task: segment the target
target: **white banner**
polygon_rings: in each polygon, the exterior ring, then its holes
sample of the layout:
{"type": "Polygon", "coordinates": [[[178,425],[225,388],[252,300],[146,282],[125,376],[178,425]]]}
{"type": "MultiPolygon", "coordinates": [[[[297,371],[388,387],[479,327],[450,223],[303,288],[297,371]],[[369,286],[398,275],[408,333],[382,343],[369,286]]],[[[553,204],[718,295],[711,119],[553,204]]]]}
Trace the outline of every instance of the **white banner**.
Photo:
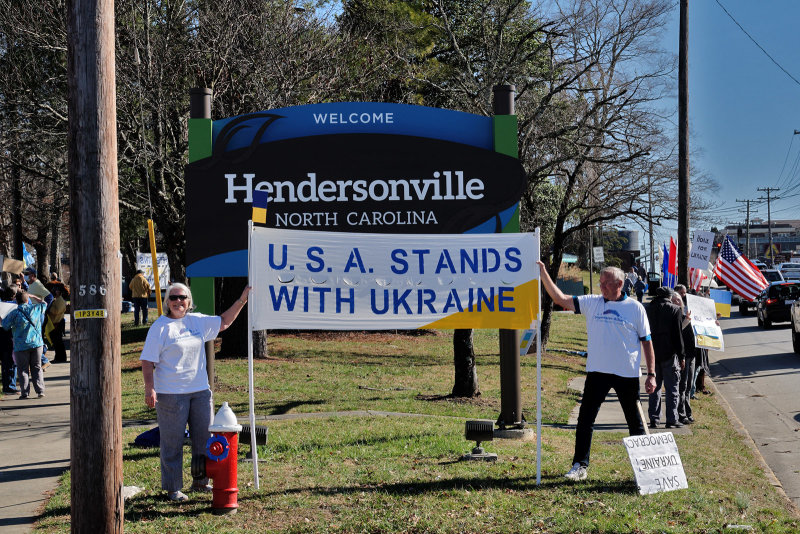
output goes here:
{"type": "Polygon", "coordinates": [[[604,263],[604,250],[602,246],[592,247],[593,258],[593,262],[600,263],[604,263]]]}
{"type": "Polygon", "coordinates": [[[527,329],[539,313],[538,274],[539,245],[538,234],[529,233],[485,234],[372,234],[304,231],[254,227],[250,247],[250,284],[252,288],[249,307],[255,329],[325,329],[330,330],[443,328],[494,328],[527,329]]]}
{"type": "MultiPolygon", "coordinates": [[[[137,252],[137,260],[136,258],[137,269],[142,270],[145,277],[150,285],[151,290],[155,291],[155,283],[154,274],[152,266],[152,254],[149,252],[145,253],[141,252],[137,252]]],[[[167,288],[170,278],[170,272],[169,265],[166,253],[156,253],[159,276],[159,284],[161,289],[164,290],[167,288]]]]}

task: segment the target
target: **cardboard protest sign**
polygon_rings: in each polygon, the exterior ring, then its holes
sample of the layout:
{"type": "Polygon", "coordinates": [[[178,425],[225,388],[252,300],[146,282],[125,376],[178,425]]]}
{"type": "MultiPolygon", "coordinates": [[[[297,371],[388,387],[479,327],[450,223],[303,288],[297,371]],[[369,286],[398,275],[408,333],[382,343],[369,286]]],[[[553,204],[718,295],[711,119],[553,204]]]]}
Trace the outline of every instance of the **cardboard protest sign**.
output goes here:
{"type": "Polygon", "coordinates": [[[688,484],[674,436],[671,432],[625,437],[623,443],[628,453],[640,494],[643,495],[688,488],[688,484]]]}
{"type": "MultiPolygon", "coordinates": [[[[137,252],[136,259],[137,270],[143,270],[143,274],[152,288],[155,288],[155,283],[154,272],[152,262],[152,254],[149,252],[145,253],[141,252],[137,252]]],[[[167,287],[170,279],[170,272],[167,253],[157,253],[156,257],[158,266],[159,280],[159,286],[163,289],[167,287]]]]}
{"type": "Polygon", "coordinates": [[[254,329],[314,329],[347,330],[355,329],[478,328],[528,329],[538,315],[539,297],[539,275],[536,263],[539,257],[538,235],[530,233],[482,235],[478,234],[399,234],[357,234],[338,232],[316,232],[254,227],[251,242],[251,286],[250,310],[254,319],[254,329]]]}
{"type": "Polygon", "coordinates": [[[42,299],[46,298],[50,294],[49,290],[37,279],[37,280],[29,284],[28,293],[42,299]]]}
{"type": "Polygon", "coordinates": [[[695,231],[690,252],[688,267],[699,269],[707,269],[710,259],[710,255],[713,247],[715,234],[713,232],[699,231],[695,231]]]}
{"type": "Polygon", "coordinates": [[[21,274],[24,268],[24,264],[21,260],[17,260],[0,255],[0,270],[18,275],[21,274]]]}
{"type": "Polygon", "coordinates": [[[721,327],[717,324],[716,309],[715,302],[709,298],[705,298],[693,295],[687,295],[687,307],[691,314],[691,322],[695,337],[695,344],[699,347],[722,351],[724,350],[724,343],[721,327]]]}

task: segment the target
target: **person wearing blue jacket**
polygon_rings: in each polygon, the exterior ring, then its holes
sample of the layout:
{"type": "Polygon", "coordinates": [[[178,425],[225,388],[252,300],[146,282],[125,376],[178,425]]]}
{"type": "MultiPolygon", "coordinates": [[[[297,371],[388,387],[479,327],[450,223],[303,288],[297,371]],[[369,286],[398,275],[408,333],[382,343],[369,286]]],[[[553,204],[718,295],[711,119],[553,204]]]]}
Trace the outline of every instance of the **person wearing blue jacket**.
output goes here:
{"type": "Polygon", "coordinates": [[[31,382],[39,398],[45,397],[45,389],[41,366],[41,360],[43,348],[42,325],[47,305],[43,300],[24,291],[19,291],[16,295],[17,308],[8,313],[2,321],[2,327],[12,332],[13,343],[17,366],[19,399],[23,400],[29,398],[31,382]]]}

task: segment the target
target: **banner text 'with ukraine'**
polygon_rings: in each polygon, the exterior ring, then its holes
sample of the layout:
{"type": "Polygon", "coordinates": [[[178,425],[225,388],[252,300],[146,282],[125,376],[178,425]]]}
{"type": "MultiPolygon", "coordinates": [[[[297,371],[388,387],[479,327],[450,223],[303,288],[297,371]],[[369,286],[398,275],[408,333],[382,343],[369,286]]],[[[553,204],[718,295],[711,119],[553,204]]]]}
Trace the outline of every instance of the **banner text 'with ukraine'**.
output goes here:
{"type": "Polygon", "coordinates": [[[254,329],[298,329],[357,330],[436,328],[496,328],[525,329],[538,316],[538,275],[539,243],[536,234],[364,234],[287,230],[254,227],[251,247],[250,282],[253,287],[250,303],[254,329]]]}

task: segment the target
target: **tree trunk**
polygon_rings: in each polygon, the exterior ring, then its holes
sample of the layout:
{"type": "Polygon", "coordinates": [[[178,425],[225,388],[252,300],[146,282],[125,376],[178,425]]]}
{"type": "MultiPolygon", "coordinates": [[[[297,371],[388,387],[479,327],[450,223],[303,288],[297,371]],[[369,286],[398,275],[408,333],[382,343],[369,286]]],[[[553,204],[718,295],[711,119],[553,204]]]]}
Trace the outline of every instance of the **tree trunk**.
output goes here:
{"type": "Polygon", "coordinates": [[[12,246],[11,244],[12,257],[17,260],[23,260],[22,213],[22,198],[20,180],[20,170],[17,165],[13,164],[11,166],[12,189],[11,196],[12,224],[12,246]]]}
{"type": "Polygon", "coordinates": [[[61,272],[60,249],[59,243],[60,233],[60,222],[61,214],[58,212],[53,212],[50,227],[50,271],[57,273],[61,277],[61,272]]]}
{"type": "Polygon", "coordinates": [[[454,361],[455,377],[453,389],[451,395],[455,397],[476,397],[481,395],[476,371],[474,350],[473,345],[473,331],[470,329],[456,329],[453,334],[454,361]]]}
{"type": "MultiPolygon", "coordinates": [[[[236,320],[227,330],[220,334],[222,343],[218,357],[233,358],[247,358],[248,307],[245,306],[236,320]]],[[[220,313],[228,309],[240,296],[247,283],[247,279],[243,277],[226,277],[217,279],[215,290],[216,296],[216,310],[220,313]]],[[[256,331],[253,335],[253,358],[265,358],[267,354],[267,331],[256,331]]]]}

